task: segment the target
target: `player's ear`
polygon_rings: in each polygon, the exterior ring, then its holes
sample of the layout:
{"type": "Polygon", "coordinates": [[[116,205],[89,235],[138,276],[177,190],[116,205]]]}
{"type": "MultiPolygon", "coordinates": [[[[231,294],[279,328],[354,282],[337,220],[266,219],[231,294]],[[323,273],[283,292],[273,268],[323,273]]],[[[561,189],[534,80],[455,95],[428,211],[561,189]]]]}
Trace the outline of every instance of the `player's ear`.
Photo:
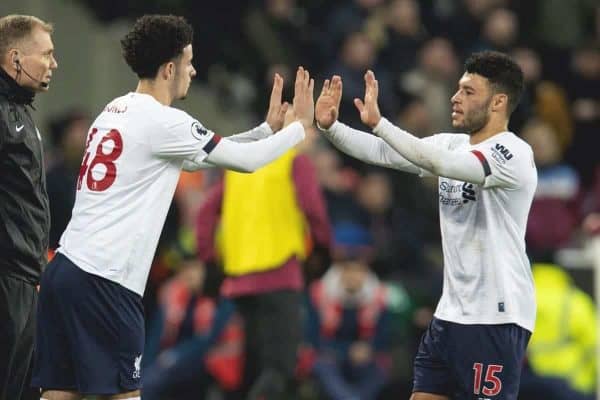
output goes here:
{"type": "Polygon", "coordinates": [[[175,67],[174,63],[171,61],[162,65],[159,70],[159,74],[161,74],[162,78],[166,80],[170,80],[174,75],[175,71],[175,67]]]}
{"type": "Polygon", "coordinates": [[[494,95],[493,95],[491,104],[492,108],[492,111],[499,111],[502,109],[506,109],[508,105],[508,97],[506,94],[502,93],[498,93],[494,95]]]}

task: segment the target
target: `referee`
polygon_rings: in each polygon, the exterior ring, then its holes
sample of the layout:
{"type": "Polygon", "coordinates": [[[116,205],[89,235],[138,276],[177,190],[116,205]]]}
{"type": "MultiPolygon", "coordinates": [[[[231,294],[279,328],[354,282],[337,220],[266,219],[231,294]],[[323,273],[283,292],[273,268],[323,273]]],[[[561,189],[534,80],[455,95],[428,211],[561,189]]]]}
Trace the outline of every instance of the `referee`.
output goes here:
{"type": "Polygon", "coordinates": [[[0,400],[19,400],[31,395],[28,381],[34,341],[37,289],[42,268],[45,264],[50,222],[41,137],[30,114],[35,93],[47,91],[53,70],[58,66],[53,54],[52,25],[32,16],[11,15],[0,18],[0,400]]]}

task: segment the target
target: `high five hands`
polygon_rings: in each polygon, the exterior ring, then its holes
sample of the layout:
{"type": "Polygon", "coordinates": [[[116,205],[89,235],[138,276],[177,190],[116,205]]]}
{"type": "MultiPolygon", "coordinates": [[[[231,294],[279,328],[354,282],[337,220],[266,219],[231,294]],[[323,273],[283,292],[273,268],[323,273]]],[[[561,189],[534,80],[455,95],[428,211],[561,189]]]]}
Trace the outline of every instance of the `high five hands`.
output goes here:
{"type": "MultiPolygon", "coordinates": [[[[315,112],[315,117],[319,126],[324,129],[328,129],[337,119],[339,115],[339,109],[342,93],[342,82],[340,77],[336,75],[330,80],[325,80],[322,91],[316,103],[315,112]]],[[[365,84],[365,93],[364,100],[355,98],[354,103],[360,114],[361,121],[372,129],[380,122],[381,114],[378,105],[378,83],[373,72],[369,70],[364,74],[365,84]]]]}
{"type": "Polygon", "coordinates": [[[314,93],[314,79],[310,78],[310,73],[301,66],[297,70],[295,85],[293,104],[293,110],[296,120],[300,121],[305,128],[309,128],[313,125],[315,112],[314,93]]]}
{"type": "Polygon", "coordinates": [[[274,77],[273,87],[270,98],[269,107],[265,120],[269,125],[272,131],[275,132],[279,131],[284,125],[284,118],[289,106],[288,102],[282,102],[283,79],[277,72],[274,77]]]}
{"type": "Polygon", "coordinates": [[[328,129],[337,119],[339,115],[339,110],[342,94],[342,81],[340,77],[336,75],[334,75],[331,80],[325,80],[321,93],[316,103],[315,110],[315,117],[318,124],[322,129],[328,129]]]}
{"type": "Polygon", "coordinates": [[[297,120],[306,128],[312,126],[314,119],[314,99],[313,95],[314,89],[314,79],[310,78],[309,72],[300,66],[297,71],[294,92],[293,104],[291,106],[286,102],[282,102],[283,79],[279,74],[275,74],[268,111],[265,119],[274,133],[285,126],[297,120]]]}
{"type": "Polygon", "coordinates": [[[374,73],[369,69],[364,76],[365,82],[365,91],[364,102],[357,98],[354,99],[354,103],[360,114],[361,121],[372,129],[378,124],[381,118],[381,114],[378,105],[378,82],[375,78],[374,73]]]}

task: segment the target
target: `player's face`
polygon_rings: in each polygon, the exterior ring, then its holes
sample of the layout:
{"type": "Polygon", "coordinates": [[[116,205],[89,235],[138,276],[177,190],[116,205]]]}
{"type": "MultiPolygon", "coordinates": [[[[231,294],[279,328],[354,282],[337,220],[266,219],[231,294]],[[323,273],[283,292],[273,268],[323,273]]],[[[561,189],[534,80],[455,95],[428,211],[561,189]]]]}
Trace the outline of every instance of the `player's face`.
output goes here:
{"type": "Polygon", "coordinates": [[[459,85],[458,90],[451,99],[452,105],[452,126],[470,134],[478,132],[488,123],[490,116],[490,106],[492,98],[491,88],[486,78],[476,74],[465,73],[459,81],[459,85]]]}
{"type": "Polygon", "coordinates": [[[53,55],[54,47],[51,38],[50,33],[40,28],[35,28],[27,40],[23,44],[21,49],[15,53],[14,60],[18,59],[22,70],[18,78],[18,83],[23,86],[35,91],[39,92],[48,90],[52,75],[52,71],[58,67],[58,65],[53,55]],[[47,85],[41,85],[42,82],[47,85]]]}
{"type": "Polygon", "coordinates": [[[177,99],[184,99],[186,96],[193,78],[196,74],[196,71],[192,64],[193,54],[192,45],[190,44],[184,48],[183,52],[176,69],[175,76],[175,91],[177,99]]]}

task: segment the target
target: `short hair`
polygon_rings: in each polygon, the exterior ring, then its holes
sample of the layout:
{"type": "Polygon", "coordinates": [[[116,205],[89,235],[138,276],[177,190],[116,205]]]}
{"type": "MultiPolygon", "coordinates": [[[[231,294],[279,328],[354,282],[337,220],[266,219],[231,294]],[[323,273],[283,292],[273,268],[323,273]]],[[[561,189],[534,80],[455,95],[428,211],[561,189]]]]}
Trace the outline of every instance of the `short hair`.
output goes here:
{"type": "Polygon", "coordinates": [[[53,25],[42,20],[34,16],[24,15],[8,15],[0,18],[0,57],[4,57],[7,51],[31,34],[35,28],[40,28],[49,33],[53,33],[53,25]]]}
{"type": "Polygon", "coordinates": [[[180,56],[186,46],[192,43],[193,35],[193,28],[184,17],[169,15],[144,15],[136,21],[131,31],[121,40],[122,54],[127,63],[140,79],[147,78],[154,79],[160,66],[180,56]]]}
{"type": "Polygon", "coordinates": [[[524,88],[524,80],[523,73],[519,65],[511,58],[506,54],[494,51],[483,51],[474,53],[465,61],[465,72],[477,74],[486,78],[489,82],[494,93],[505,93],[508,97],[508,115],[512,114],[518,104],[524,88]]]}

